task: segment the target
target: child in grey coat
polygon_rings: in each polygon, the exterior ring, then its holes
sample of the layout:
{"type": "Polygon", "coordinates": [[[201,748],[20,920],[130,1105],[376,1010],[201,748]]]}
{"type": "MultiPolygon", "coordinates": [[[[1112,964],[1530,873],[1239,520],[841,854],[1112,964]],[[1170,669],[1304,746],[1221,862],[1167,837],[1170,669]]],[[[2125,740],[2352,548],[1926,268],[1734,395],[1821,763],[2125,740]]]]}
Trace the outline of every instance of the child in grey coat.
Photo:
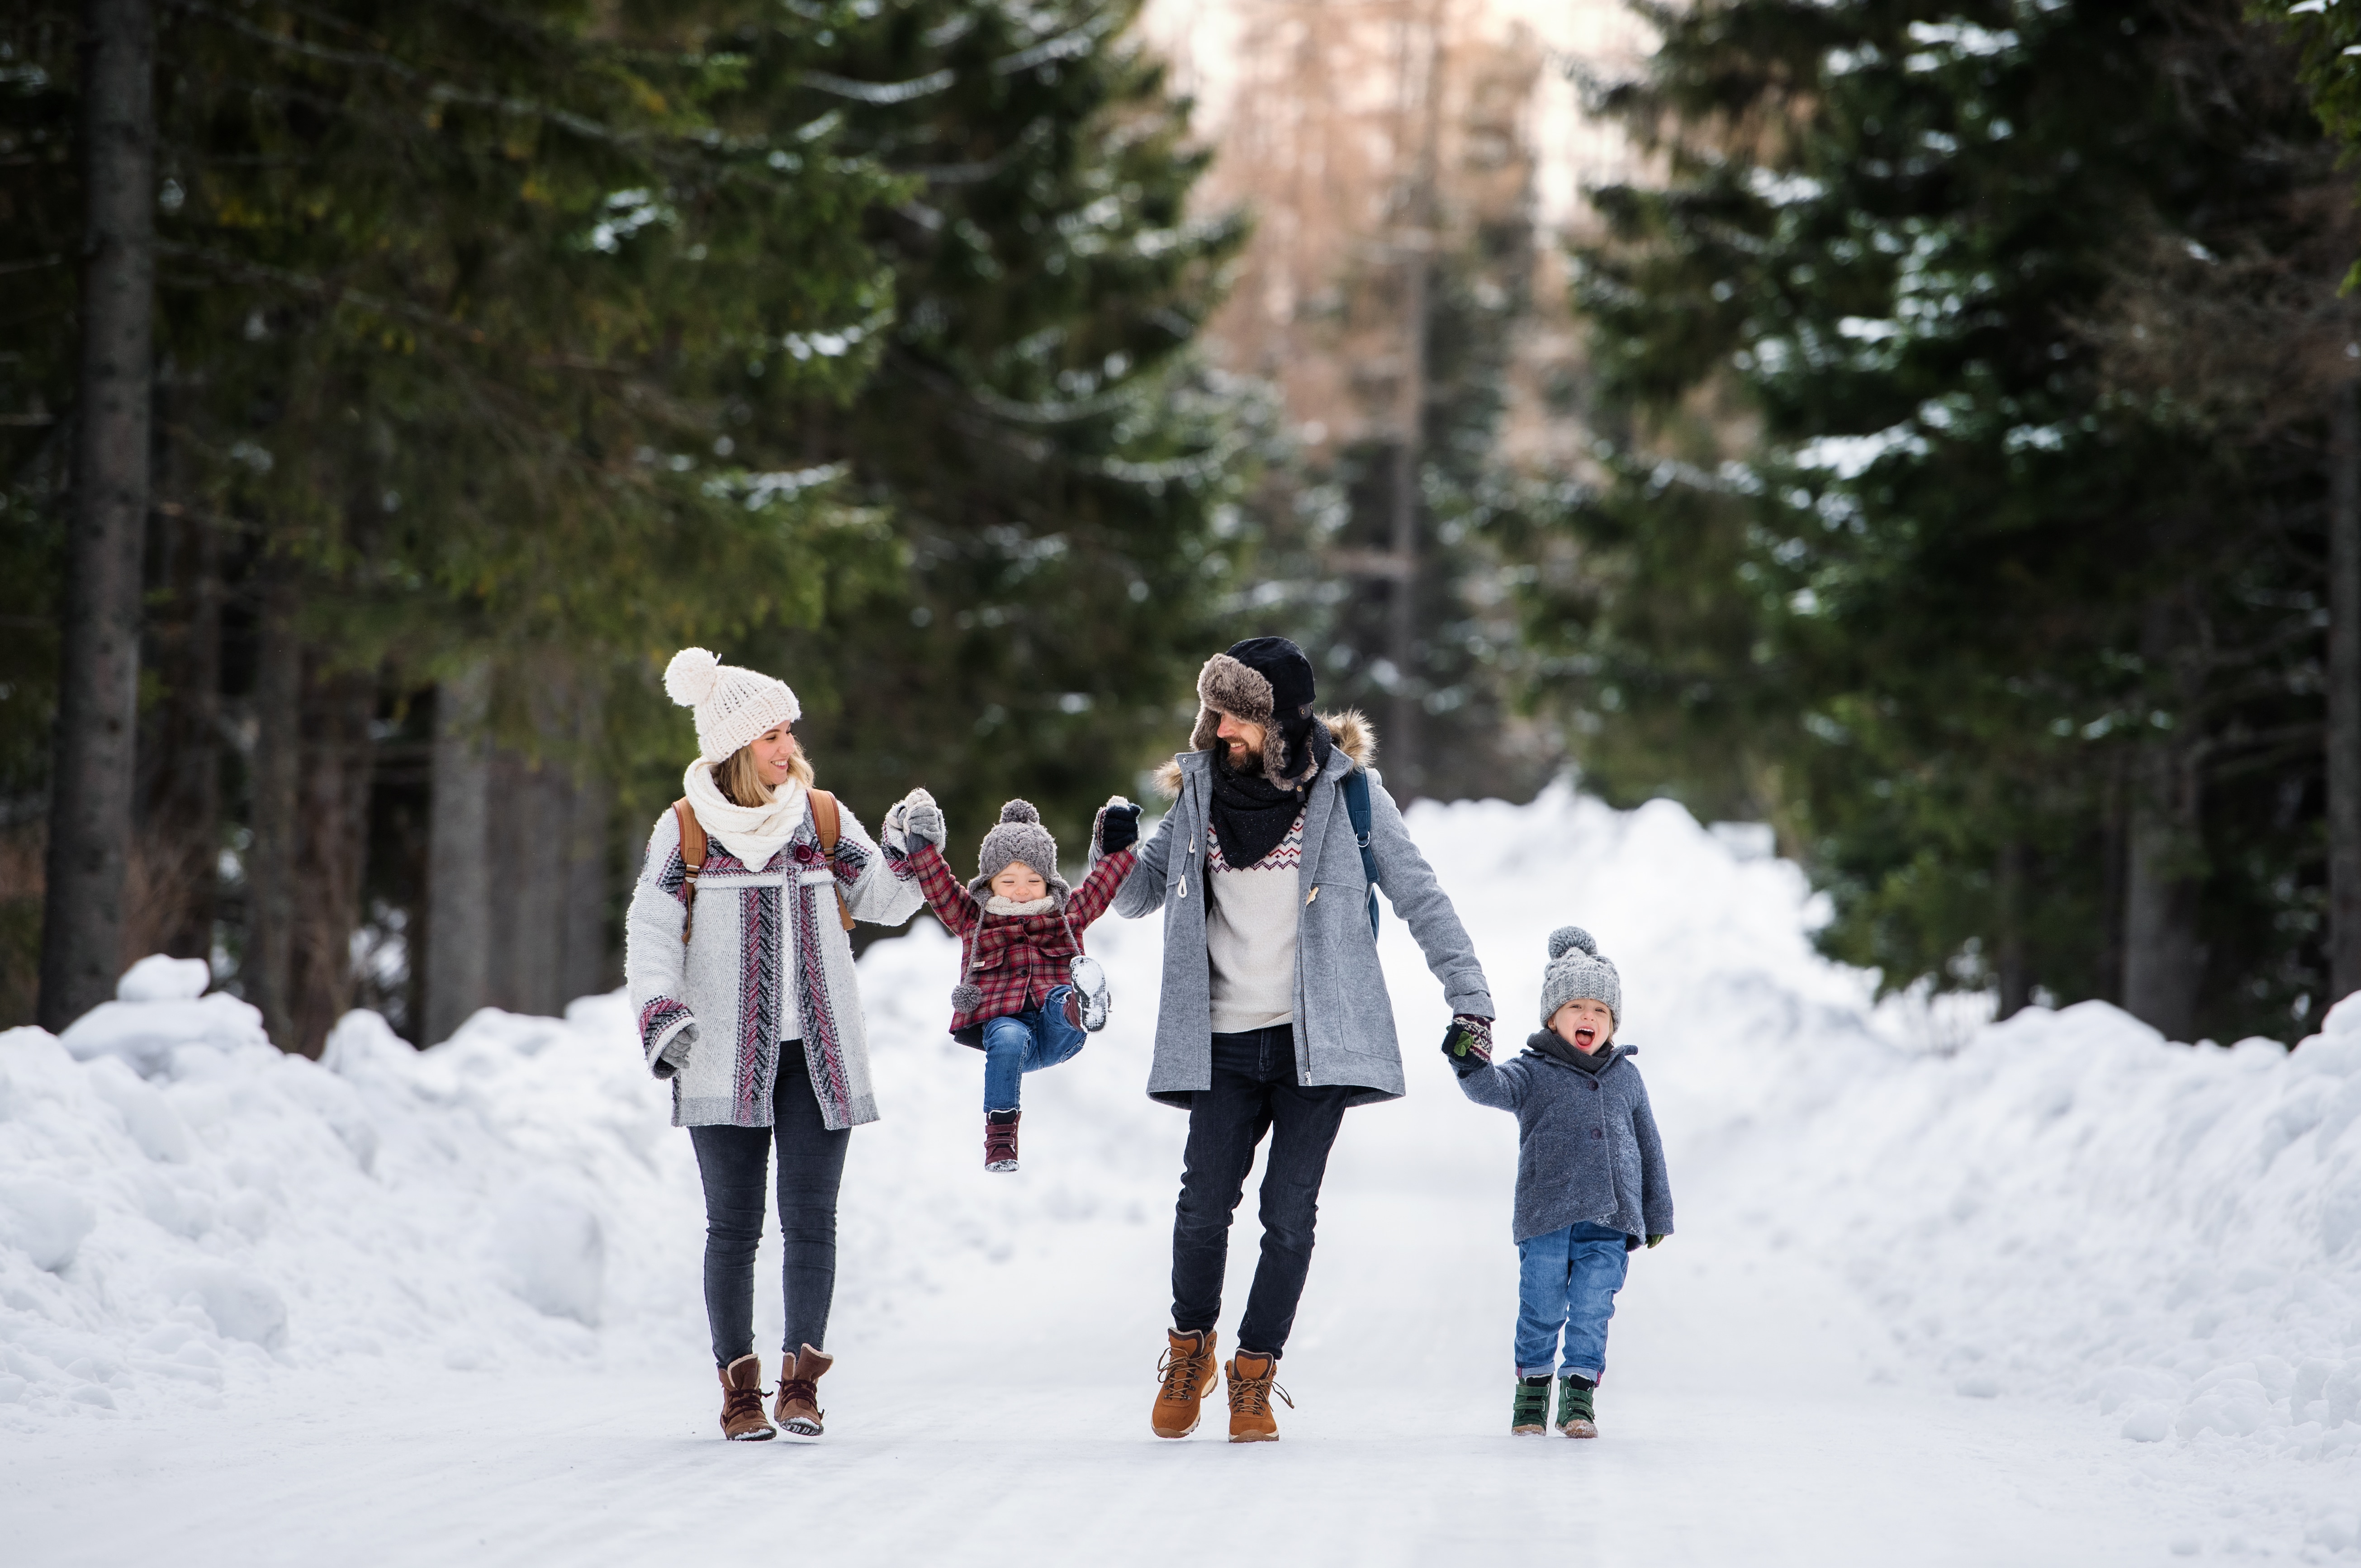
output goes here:
{"type": "Polygon", "coordinates": [[[1444,1049],[1468,1099],[1518,1115],[1520,1151],[1513,1231],[1521,1259],[1512,1433],[1545,1431],[1551,1375],[1563,1336],[1556,1427],[1569,1437],[1596,1437],[1595,1390],[1603,1375],[1607,1330],[1632,1248],[1655,1245],[1674,1230],[1673,1203],[1661,1141],[1632,1047],[1613,1040],[1620,1006],[1620,976],[1587,932],[1571,925],[1553,932],[1540,1011],[1543,1024],[1519,1058],[1495,1066],[1482,1039],[1454,1027],[1444,1049]]]}

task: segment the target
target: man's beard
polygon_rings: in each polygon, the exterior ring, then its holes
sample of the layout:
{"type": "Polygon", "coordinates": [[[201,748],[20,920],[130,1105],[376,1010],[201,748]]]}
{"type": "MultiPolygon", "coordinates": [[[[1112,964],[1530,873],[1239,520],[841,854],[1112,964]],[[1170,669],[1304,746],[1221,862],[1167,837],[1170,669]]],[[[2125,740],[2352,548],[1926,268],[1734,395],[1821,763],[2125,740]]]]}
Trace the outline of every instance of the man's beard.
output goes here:
{"type": "Polygon", "coordinates": [[[1247,749],[1240,742],[1224,741],[1221,756],[1224,763],[1231,772],[1250,776],[1261,774],[1265,768],[1259,749],[1247,749]]]}

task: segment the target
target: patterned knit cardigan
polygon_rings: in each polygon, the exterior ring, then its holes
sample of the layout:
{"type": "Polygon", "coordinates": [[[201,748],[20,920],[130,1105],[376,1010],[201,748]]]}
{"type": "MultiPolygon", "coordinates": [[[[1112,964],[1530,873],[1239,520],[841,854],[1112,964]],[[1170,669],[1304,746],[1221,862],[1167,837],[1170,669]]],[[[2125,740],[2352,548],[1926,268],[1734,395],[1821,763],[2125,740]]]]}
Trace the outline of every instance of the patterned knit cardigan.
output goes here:
{"type": "Polygon", "coordinates": [[[700,875],[689,943],[681,940],[686,907],[678,823],[669,809],[657,819],[627,916],[626,981],[646,1060],[653,1072],[663,1048],[692,1020],[699,1031],[687,1069],[673,1077],[674,1125],[768,1126],[779,1062],[782,985],[793,983],[807,1070],[827,1127],[839,1130],[877,1120],[852,951],[836,904],[840,889],[855,918],[896,925],[916,912],[923,896],[906,864],[878,848],[849,810],[840,807],[840,834],[833,858],[822,855],[808,813],[789,841],[759,871],[749,870],[713,838],[700,875]]]}

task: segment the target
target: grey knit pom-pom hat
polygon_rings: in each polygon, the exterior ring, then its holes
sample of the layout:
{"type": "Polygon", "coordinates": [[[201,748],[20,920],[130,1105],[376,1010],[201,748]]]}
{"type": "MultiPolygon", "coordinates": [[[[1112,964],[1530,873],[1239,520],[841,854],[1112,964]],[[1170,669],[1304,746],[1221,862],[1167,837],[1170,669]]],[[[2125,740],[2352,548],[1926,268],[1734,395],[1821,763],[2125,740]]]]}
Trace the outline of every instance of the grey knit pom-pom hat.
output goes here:
{"type": "Polygon", "coordinates": [[[1038,810],[1024,799],[1011,799],[1002,807],[999,823],[985,835],[979,854],[979,877],[969,886],[979,897],[988,895],[990,880],[1014,862],[1022,862],[1038,872],[1062,905],[1071,890],[1059,873],[1059,849],[1053,837],[1041,824],[1038,810]]]}
{"type": "Polygon", "coordinates": [[[1602,1003],[1620,1024],[1620,975],[1613,962],[1598,952],[1596,940],[1584,928],[1569,925],[1554,930],[1547,942],[1551,959],[1543,982],[1541,1003],[1541,1024],[1546,1029],[1559,1009],[1571,1001],[1588,999],[1602,1003]]]}

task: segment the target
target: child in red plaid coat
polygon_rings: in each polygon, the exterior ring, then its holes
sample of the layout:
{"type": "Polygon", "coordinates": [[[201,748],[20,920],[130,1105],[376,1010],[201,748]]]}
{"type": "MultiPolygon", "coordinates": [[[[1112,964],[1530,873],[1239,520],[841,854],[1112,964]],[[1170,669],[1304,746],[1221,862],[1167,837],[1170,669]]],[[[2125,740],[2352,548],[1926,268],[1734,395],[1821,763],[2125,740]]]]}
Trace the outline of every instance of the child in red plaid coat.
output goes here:
{"type": "Polygon", "coordinates": [[[1022,1075],[1069,1060],[1105,1021],[1108,998],[1104,972],[1082,949],[1081,932],[1104,912],[1135,863],[1139,807],[1113,796],[1093,820],[1092,869],[1077,891],[1058,873],[1058,847],[1029,802],[1011,800],[982,844],[978,878],[962,887],[941,855],[942,815],[925,791],[916,791],[888,817],[888,833],[905,840],[907,864],[938,917],[962,940],[962,978],[954,993],[953,1037],[985,1053],[985,1165],[988,1171],[1016,1171],[1022,1075]]]}

